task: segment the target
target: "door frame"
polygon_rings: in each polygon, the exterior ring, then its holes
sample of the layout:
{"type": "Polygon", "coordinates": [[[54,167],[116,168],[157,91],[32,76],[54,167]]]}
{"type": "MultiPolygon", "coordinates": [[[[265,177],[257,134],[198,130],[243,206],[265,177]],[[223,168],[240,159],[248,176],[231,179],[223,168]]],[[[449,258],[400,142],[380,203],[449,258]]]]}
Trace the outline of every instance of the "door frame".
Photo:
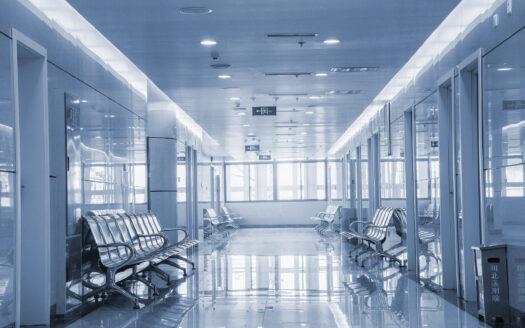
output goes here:
{"type": "Polygon", "coordinates": [[[462,193],[463,212],[464,278],[464,291],[463,296],[466,301],[476,301],[477,295],[474,276],[474,254],[470,247],[479,245],[482,241],[482,235],[484,218],[483,203],[483,173],[482,96],[482,61],[483,49],[478,49],[460,63],[457,67],[458,74],[459,108],[462,123],[460,127],[461,159],[462,174],[461,179],[462,186],[469,186],[469,192],[462,193]],[[472,92],[473,76],[477,73],[477,94],[475,98],[472,92]],[[478,147],[472,147],[472,143],[477,143],[478,147]]]}
{"type": "Polygon", "coordinates": [[[440,171],[440,228],[442,263],[442,285],[443,289],[456,289],[458,286],[458,276],[459,272],[457,266],[458,250],[456,209],[455,192],[455,166],[454,109],[455,102],[454,97],[455,84],[454,81],[455,70],[452,69],[439,79],[437,84],[438,100],[438,121],[439,141],[440,171]],[[455,245],[455,247],[450,247],[450,245],[455,245]]]}
{"type": "Polygon", "coordinates": [[[47,282],[47,286],[44,286],[42,306],[46,308],[48,312],[47,317],[44,316],[32,324],[49,324],[50,319],[51,293],[51,265],[50,261],[51,257],[50,240],[51,231],[50,212],[50,192],[49,188],[50,184],[49,177],[50,170],[49,155],[49,124],[48,95],[47,50],[45,48],[14,28],[11,28],[11,35],[12,39],[11,54],[13,94],[15,113],[16,169],[16,226],[15,243],[16,247],[15,274],[15,326],[20,328],[21,312],[21,304],[22,290],[21,286],[22,270],[22,203],[21,194],[22,184],[21,177],[22,173],[21,156],[20,110],[19,91],[18,50],[18,46],[22,46],[32,52],[38,57],[42,57],[42,108],[43,113],[42,128],[44,151],[44,155],[43,170],[47,173],[45,177],[47,181],[46,185],[48,190],[42,196],[44,201],[45,207],[42,211],[42,216],[43,228],[40,232],[44,234],[43,244],[36,247],[43,247],[44,265],[44,270],[42,279],[47,282]]]}

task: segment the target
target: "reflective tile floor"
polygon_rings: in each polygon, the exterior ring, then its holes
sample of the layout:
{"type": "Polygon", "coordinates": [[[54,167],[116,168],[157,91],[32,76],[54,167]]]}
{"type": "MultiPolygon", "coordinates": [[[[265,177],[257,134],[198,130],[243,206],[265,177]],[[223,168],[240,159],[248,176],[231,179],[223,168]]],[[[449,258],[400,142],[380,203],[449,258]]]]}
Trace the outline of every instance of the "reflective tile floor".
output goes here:
{"type": "Polygon", "coordinates": [[[485,327],[482,323],[439,295],[424,288],[394,266],[384,262],[371,263],[367,271],[359,267],[346,256],[349,246],[336,237],[328,239],[321,237],[310,228],[242,229],[234,233],[230,240],[217,239],[200,244],[198,252],[191,255],[198,263],[198,271],[185,279],[175,272],[182,279],[170,289],[166,288],[161,296],[139,310],[133,310],[131,303],[115,295],[105,304],[65,327],[182,327],[186,328],[207,327],[365,327],[485,327]]]}

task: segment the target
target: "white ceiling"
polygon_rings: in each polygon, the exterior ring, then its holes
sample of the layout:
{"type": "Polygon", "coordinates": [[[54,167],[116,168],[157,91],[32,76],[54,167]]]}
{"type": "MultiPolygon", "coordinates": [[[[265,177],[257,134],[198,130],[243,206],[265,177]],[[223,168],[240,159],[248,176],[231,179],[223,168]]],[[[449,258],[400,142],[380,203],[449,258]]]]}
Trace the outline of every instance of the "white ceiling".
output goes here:
{"type": "Polygon", "coordinates": [[[240,159],[254,159],[243,150],[246,143],[260,143],[262,152],[271,152],[274,158],[310,157],[324,157],[329,148],[455,6],[459,0],[399,0],[395,1],[375,0],[360,1],[350,0],[251,0],[203,0],[199,1],[179,0],[89,0],[67,0],[127,56],[231,154],[240,159]],[[251,117],[251,106],[275,105],[276,101],[268,94],[307,94],[308,96],[280,96],[277,101],[278,113],[276,117],[251,117]],[[335,66],[378,66],[378,71],[353,73],[331,73],[330,68],[335,66]],[[267,38],[268,33],[318,33],[316,38],[303,38],[304,47],[299,47],[300,38],[267,38]],[[183,15],[178,12],[180,7],[203,6],[214,10],[210,15],[183,15]],[[326,72],[329,76],[269,77],[264,74],[282,72],[326,72]],[[246,116],[237,116],[231,97],[240,97],[240,107],[247,108],[246,116]],[[359,95],[329,95],[329,90],[362,90],[359,95]],[[203,39],[214,39],[218,45],[207,47],[199,44],[203,39]],[[230,68],[217,70],[209,66],[216,63],[231,64],[230,68]],[[342,41],[335,45],[326,45],[321,41],[333,37],[342,41]],[[216,78],[220,74],[229,74],[233,78],[225,80],[216,78]],[[213,50],[219,53],[219,59],[213,60],[210,54],[213,50]],[[248,133],[256,133],[256,139],[249,138],[248,133]],[[323,97],[319,99],[308,99],[311,95],[323,97]],[[305,111],[313,111],[314,115],[306,115],[305,111]]]}

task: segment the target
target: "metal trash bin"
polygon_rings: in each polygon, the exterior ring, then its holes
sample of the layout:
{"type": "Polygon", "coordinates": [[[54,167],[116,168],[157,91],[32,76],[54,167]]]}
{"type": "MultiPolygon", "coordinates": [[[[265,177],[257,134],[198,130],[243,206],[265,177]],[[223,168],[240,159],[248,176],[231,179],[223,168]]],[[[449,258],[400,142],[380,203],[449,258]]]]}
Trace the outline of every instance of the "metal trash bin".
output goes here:
{"type": "Polygon", "coordinates": [[[475,272],[477,295],[478,313],[478,317],[485,322],[491,325],[504,325],[508,324],[510,320],[509,299],[507,264],[507,245],[494,245],[488,246],[473,247],[475,262],[475,272]]]}

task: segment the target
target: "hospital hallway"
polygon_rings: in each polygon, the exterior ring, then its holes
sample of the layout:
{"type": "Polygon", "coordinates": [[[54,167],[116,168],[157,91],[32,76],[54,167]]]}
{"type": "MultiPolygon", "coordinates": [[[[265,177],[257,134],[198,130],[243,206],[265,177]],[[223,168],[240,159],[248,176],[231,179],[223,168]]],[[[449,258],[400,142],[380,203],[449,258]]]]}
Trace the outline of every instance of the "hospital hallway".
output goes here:
{"type": "Polygon", "coordinates": [[[486,327],[483,323],[451,303],[456,297],[446,297],[443,293],[429,290],[408,277],[407,273],[387,261],[377,261],[365,270],[348,257],[344,245],[338,236],[320,237],[310,228],[245,228],[236,232],[227,240],[208,241],[201,244],[192,258],[198,258],[198,270],[184,280],[181,276],[171,291],[138,310],[131,309],[128,301],[121,297],[114,297],[104,305],[71,324],[57,326],[73,328],[85,327],[114,328],[143,327],[179,327],[183,328],[210,327],[291,327],[462,327],[486,327]]]}

